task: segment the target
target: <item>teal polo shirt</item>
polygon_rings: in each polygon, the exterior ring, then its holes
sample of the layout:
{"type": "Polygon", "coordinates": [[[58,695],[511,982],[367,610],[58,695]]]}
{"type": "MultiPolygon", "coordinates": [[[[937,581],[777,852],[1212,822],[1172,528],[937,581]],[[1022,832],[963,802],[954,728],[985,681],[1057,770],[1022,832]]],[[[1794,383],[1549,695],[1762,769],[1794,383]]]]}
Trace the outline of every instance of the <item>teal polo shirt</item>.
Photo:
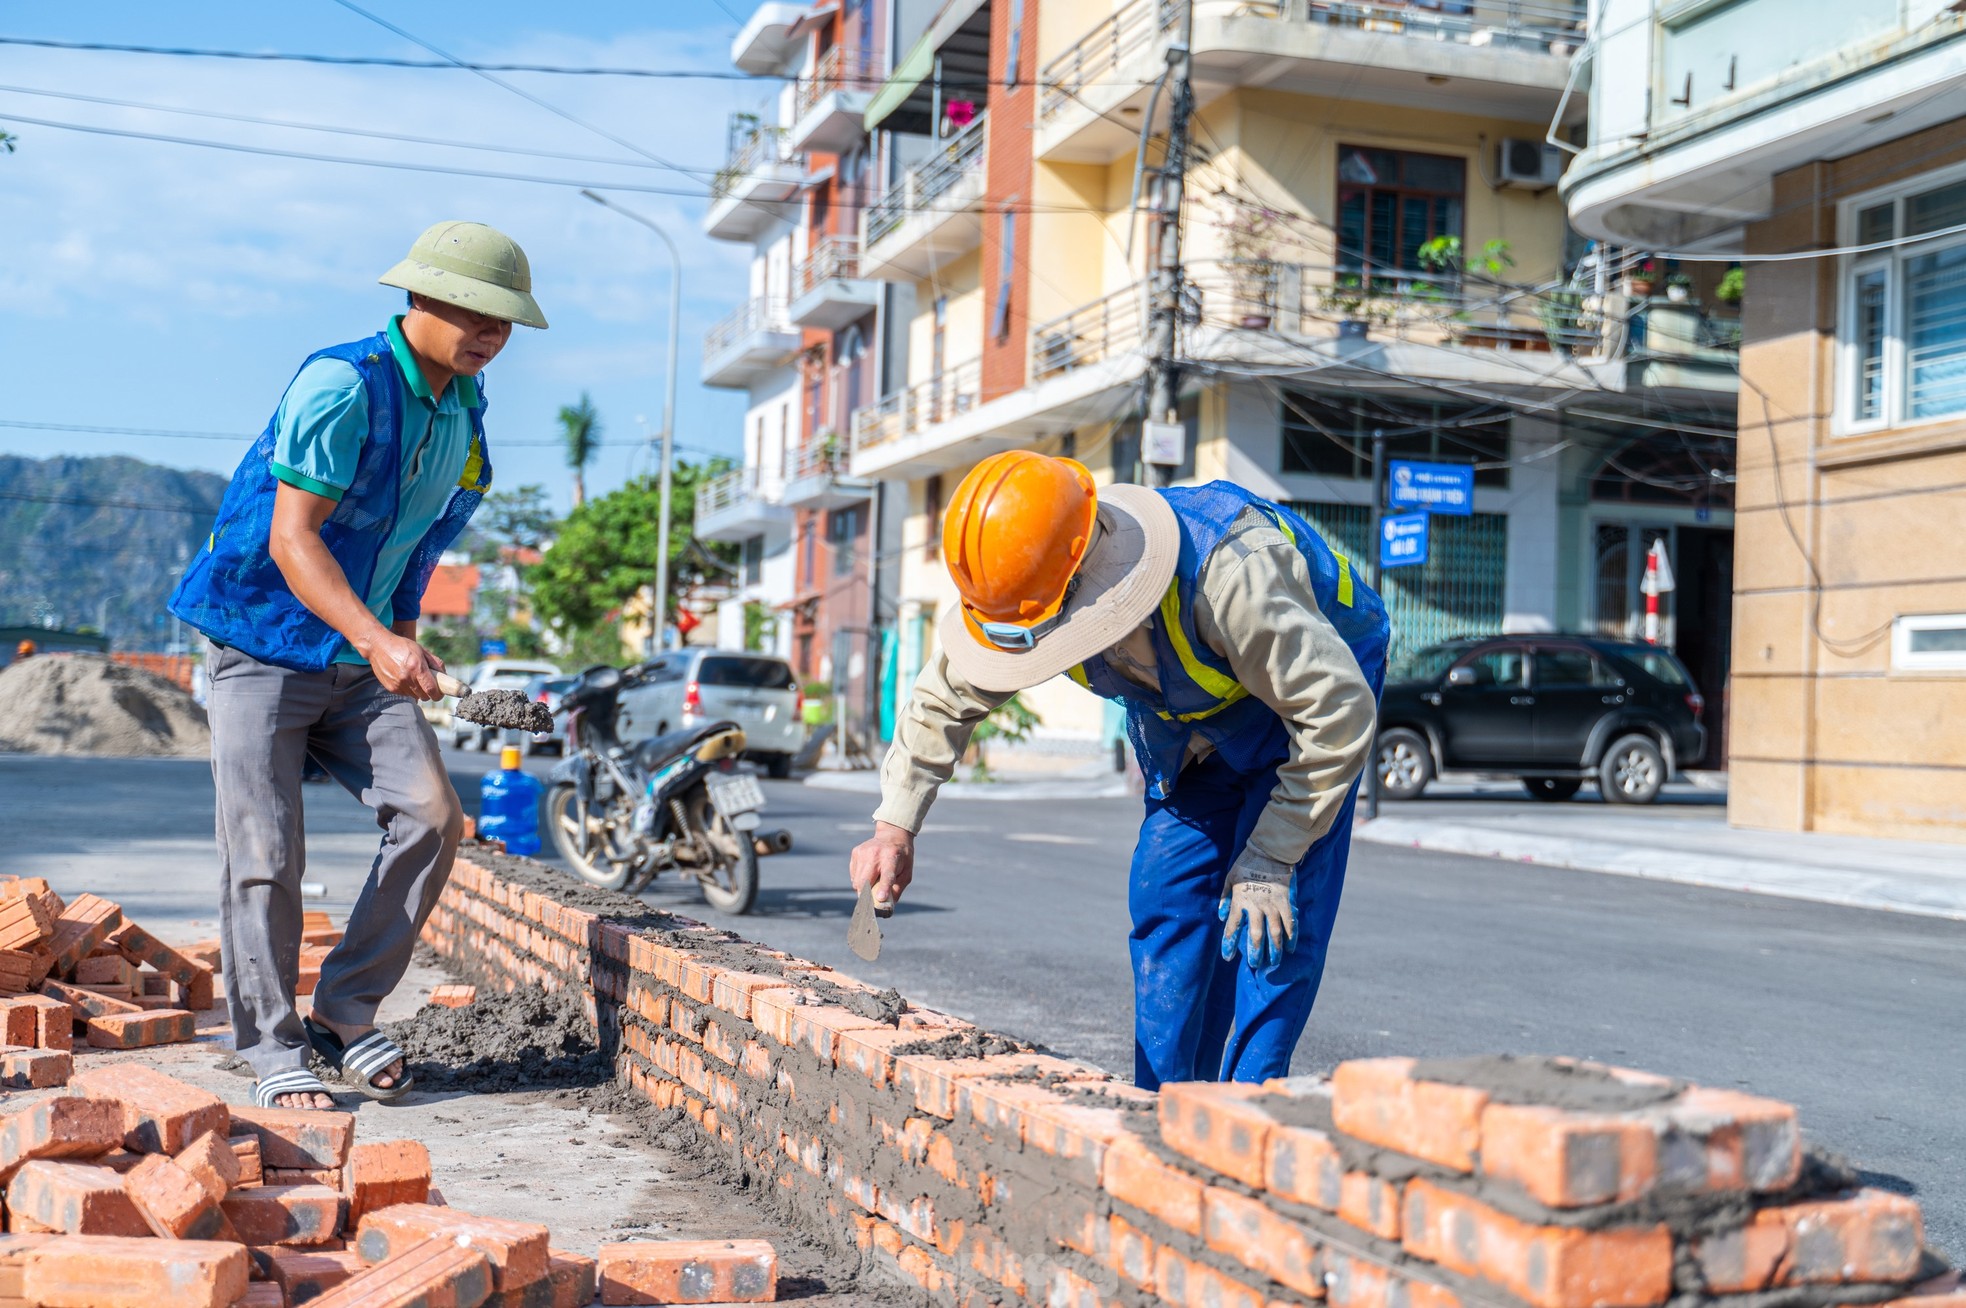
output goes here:
{"type": "MultiPolygon", "coordinates": [[[[475,379],[458,375],[441,396],[433,396],[402,333],[400,315],[392,319],[385,330],[401,379],[398,429],[401,435],[400,506],[394,526],[380,552],[365,604],[385,627],[393,622],[391,600],[414,551],[445,508],[464,471],[473,439],[469,411],[480,404],[475,379]]],[[[371,428],[367,393],[356,367],[339,359],[319,359],[305,366],[289,386],[276,413],[272,472],[280,482],[338,501],[354,479],[358,458],[371,428]]],[[[366,663],[345,641],[336,662],[366,663]]]]}

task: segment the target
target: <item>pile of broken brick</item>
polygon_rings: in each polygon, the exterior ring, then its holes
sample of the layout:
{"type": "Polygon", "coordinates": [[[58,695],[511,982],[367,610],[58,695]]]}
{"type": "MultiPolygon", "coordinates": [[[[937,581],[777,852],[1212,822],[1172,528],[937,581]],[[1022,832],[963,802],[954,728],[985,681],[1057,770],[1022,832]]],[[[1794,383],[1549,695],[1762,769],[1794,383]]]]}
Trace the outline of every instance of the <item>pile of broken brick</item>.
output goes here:
{"type": "Polygon", "coordinates": [[[0,1237],[0,1308],[469,1308],[578,1308],[596,1301],[612,1305],[769,1301],[776,1293],[776,1255],[767,1241],[637,1242],[603,1246],[594,1258],[552,1249],[544,1225],[474,1215],[449,1208],[432,1185],[428,1151],[412,1139],[355,1144],[355,1117],[341,1112],[228,1106],[213,1094],[142,1065],[125,1062],[86,1069],[72,1081],[75,1090],[0,1118],[0,1175],[5,1181],[7,1235],[0,1237]]]}

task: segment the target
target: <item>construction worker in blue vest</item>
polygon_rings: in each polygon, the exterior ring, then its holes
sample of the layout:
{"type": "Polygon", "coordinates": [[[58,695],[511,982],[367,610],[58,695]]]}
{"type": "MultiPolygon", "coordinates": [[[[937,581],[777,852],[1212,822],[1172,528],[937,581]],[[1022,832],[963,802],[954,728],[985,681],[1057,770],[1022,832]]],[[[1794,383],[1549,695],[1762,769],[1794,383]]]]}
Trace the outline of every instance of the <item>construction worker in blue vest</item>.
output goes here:
{"type": "Polygon", "coordinates": [[[913,878],[913,839],[979,723],[1014,694],[1062,674],[1125,708],[1128,735],[1146,784],[1146,811],[1129,876],[1137,1085],[1213,1079],[1254,1082],[1285,1075],[1316,998],[1343,886],[1358,785],[1373,744],[1390,630],[1382,601],[1300,516],[1228,482],[1157,491],[1124,484],[1098,489],[1082,464],[1023,450],[984,459],[960,485],[942,522],[943,555],[962,602],[941,621],[939,647],[917,681],[884,763],[874,836],[852,851],[850,877],[856,892],[871,887],[876,910],[890,910],[913,878]]]}

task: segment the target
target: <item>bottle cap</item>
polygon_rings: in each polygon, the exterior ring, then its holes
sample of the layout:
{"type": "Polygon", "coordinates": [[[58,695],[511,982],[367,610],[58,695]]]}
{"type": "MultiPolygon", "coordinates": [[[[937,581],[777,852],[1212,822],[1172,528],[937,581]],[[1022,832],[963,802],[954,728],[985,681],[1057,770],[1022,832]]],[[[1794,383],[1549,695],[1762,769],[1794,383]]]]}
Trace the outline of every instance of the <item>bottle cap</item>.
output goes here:
{"type": "Polygon", "coordinates": [[[503,770],[518,770],[521,766],[521,753],[517,747],[508,745],[502,748],[500,765],[503,770]]]}

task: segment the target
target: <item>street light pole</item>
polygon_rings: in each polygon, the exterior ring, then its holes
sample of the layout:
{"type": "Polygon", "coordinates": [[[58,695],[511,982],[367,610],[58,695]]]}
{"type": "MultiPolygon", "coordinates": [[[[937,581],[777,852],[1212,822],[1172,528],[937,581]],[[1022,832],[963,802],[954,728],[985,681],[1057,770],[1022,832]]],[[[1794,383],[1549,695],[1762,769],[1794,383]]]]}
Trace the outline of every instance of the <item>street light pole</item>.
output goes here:
{"type": "MultiPolygon", "coordinates": [[[[1372,434],[1373,505],[1371,516],[1371,542],[1369,546],[1374,587],[1384,596],[1383,535],[1384,513],[1389,482],[1386,460],[1386,441],[1383,429],[1375,427],[1372,434]]],[[[1380,813],[1381,791],[1379,772],[1378,746],[1375,738],[1368,759],[1365,789],[1366,821],[1376,821],[1380,813]]]]}
{"type": "Polygon", "coordinates": [[[682,267],[678,249],[671,238],[654,222],[618,205],[591,190],[583,189],[580,195],[644,227],[659,237],[669,253],[672,267],[664,406],[661,430],[659,489],[659,548],[653,610],[651,620],[656,648],[666,648],[667,613],[669,589],[669,550],[672,516],[673,454],[680,329],[682,267]]]}

